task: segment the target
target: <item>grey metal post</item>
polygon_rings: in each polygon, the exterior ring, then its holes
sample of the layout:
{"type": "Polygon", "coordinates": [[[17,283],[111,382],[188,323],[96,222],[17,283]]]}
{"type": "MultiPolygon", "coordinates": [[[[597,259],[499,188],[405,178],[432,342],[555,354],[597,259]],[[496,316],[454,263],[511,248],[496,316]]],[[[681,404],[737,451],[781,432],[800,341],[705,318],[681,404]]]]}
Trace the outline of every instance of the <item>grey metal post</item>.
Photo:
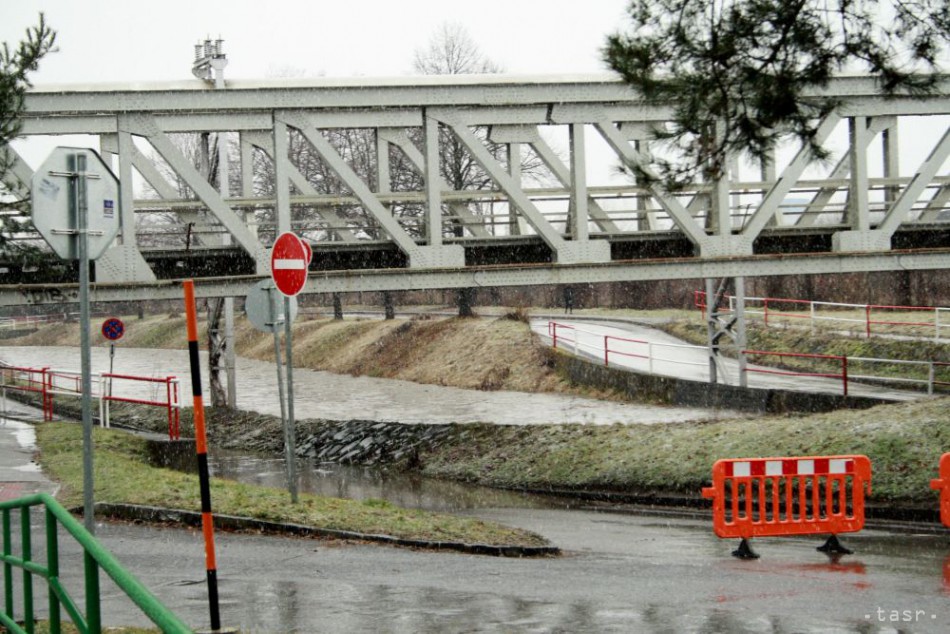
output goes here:
{"type": "Polygon", "coordinates": [[[296,457],[295,452],[296,446],[295,427],[292,343],[291,299],[285,295],[284,300],[284,314],[286,365],[287,399],[287,421],[285,427],[285,438],[288,467],[288,484],[292,503],[298,503],[298,491],[296,471],[296,457]]]}
{"type": "Polygon", "coordinates": [[[716,319],[715,310],[716,297],[714,280],[710,278],[705,278],[706,305],[707,335],[708,351],[709,373],[709,382],[714,384],[717,383],[717,370],[715,350],[716,319]]]}
{"type": "Polygon", "coordinates": [[[93,535],[95,529],[94,512],[93,431],[91,409],[91,354],[90,345],[89,266],[86,177],[87,159],[86,154],[69,154],[68,161],[68,169],[72,174],[72,181],[70,205],[76,222],[79,262],[81,373],[81,416],[83,432],[83,474],[84,526],[93,535]]]}
{"type": "Polygon", "coordinates": [[[236,383],[235,343],[234,332],[234,297],[226,297],[224,301],[225,335],[225,365],[227,380],[227,406],[232,409],[236,409],[236,394],[237,390],[236,383]]]}
{"type": "Polygon", "coordinates": [[[736,300],[735,307],[736,327],[735,325],[736,336],[735,341],[737,348],[737,352],[739,376],[739,385],[744,388],[748,387],[747,366],[747,358],[745,352],[747,345],[745,315],[745,300],[744,277],[739,276],[734,279],[736,300]]]}
{"type": "MultiPolygon", "coordinates": [[[[280,346],[280,325],[289,318],[289,314],[283,315],[279,312],[279,303],[277,299],[277,289],[271,286],[268,290],[271,307],[271,313],[274,317],[273,327],[275,356],[278,386],[278,394],[285,441],[285,457],[289,471],[290,459],[289,434],[284,384],[280,346]]],[[[288,472],[288,487],[290,490],[289,476],[288,472]]],[[[291,492],[292,498],[295,493],[291,492]]]]}
{"type": "MultiPolygon", "coordinates": [[[[100,401],[103,407],[99,408],[105,413],[101,416],[100,425],[107,428],[111,426],[111,400],[100,397],[100,401]]],[[[110,340],[109,375],[113,374],[114,370],[115,342],[110,340]]],[[[113,378],[109,376],[108,381],[104,382],[102,386],[106,395],[111,398],[113,391],[113,378]]]]}

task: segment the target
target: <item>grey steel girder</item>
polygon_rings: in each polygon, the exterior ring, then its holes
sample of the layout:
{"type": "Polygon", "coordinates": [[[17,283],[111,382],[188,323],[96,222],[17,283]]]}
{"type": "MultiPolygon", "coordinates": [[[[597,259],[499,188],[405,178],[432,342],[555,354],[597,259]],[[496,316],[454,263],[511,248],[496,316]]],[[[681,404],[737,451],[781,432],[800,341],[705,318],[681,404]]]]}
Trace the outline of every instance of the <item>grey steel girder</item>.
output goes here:
{"type": "MultiPolygon", "coordinates": [[[[671,108],[647,102],[614,76],[518,77],[493,76],[255,82],[230,81],[225,89],[213,90],[201,81],[143,86],[81,86],[31,89],[26,98],[23,135],[99,134],[102,149],[117,155],[123,179],[137,170],[157,191],[159,200],[133,202],[141,213],[160,209],[176,214],[207,210],[254,260],[261,275],[269,268],[267,248],[259,242],[252,213],[238,210],[275,208],[276,230],[289,230],[293,205],[314,207],[326,232],[355,247],[374,235],[332,214],[332,204],[357,205],[407,257],[411,268],[464,267],[464,252],[457,239],[446,245],[443,206],[466,228],[465,240],[488,241],[522,233],[535,234],[549,247],[558,265],[609,261],[612,238],[650,238],[651,233],[676,231],[691,243],[700,260],[719,257],[749,257],[762,231],[799,231],[815,223],[832,228],[836,251],[888,252],[892,235],[904,223],[944,222],[950,195],[943,167],[950,148],[946,118],[950,113],[950,77],[940,76],[938,94],[925,98],[883,98],[868,77],[840,77],[816,94],[836,97],[841,106],[819,127],[820,138],[847,127],[850,131],[844,161],[828,177],[802,179],[810,160],[804,149],[783,166],[765,165],[761,182],[750,182],[735,172],[717,183],[699,183],[684,192],[666,192],[654,184],[611,189],[586,182],[588,129],[596,130],[621,162],[650,166],[650,129],[669,120],[671,108]],[[174,144],[172,133],[240,133],[241,199],[223,196],[208,185],[174,144]],[[448,128],[495,183],[488,189],[449,193],[440,175],[438,127],[448,128]],[[299,130],[347,189],[336,195],[318,194],[287,154],[287,125],[299,130]],[[376,131],[376,182],[366,183],[323,134],[340,128],[376,131]],[[911,116],[934,122],[924,142],[937,144],[913,174],[899,174],[896,139],[898,125],[911,116]],[[509,157],[520,157],[521,145],[532,148],[560,188],[526,188],[513,158],[504,165],[486,148],[475,127],[488,127],[491,141],[508,144],[509,157]],[[390,191],[388,146],[398,147],[425,181],[422,192],[390,191]],[[182,201],[132,139],[145,139],[198,196],[199,201],[182,201]],[[252,145],[264,151],[275,162],[275,200],[254,196],[252,145]],[[388,206],[406,200],[423,210],[420,238],[410,234],[388,206]],[[871,140],[881,132],[886,136],[882,178],[866,160],[871,140]],[[545,142],[546,130],[566,131],[568,156],[563,159],[545,142]],[[500,202],[498,217],[472,215],[466,201],[500,202]],[[782,213],[782,206],[806,193],[811,202],[797,218],[782,213]],[[829,202],[848,191],[846,215],[829,202]],[[408,130],[416,129],[425,144],[421,150],[409,139],[408,130]],[[872,212],[870,191],[885,198],[872,212]]],[[[126,250],[136,248],[130,217],[125,217],[121,241],[126,250]]],[[[133,199],[126,185],[121,196],[125,204],[133,199]]]]}
{"type": "MultiPolygon", "coordinates": [[[[698,260],[650,260],[603,263],[475,267],[451,269],[418,269],[312,272],[302,293],[320,293],[389,291],[562,284],[572,284],[736,277],[753,271],[756,276],[845,273],[904,270],[936,270],[950,268],[950,249],[937,251],[839,254],[829,253],[721,258],[698,260]]],[[[160,299],[176,300],[182,298],[181,280],[160,280],[154,283],[94,284],[91,290],[91,301],[102,302],[160,299]]],[[[0,307],[23,305],[63,305],[78,302],[78,290],[75,284],[0,286],[0,307]]],[[[263,277],[259,276],[196,279],[196,296],[201,297],[242,297],[263,277]]]]}

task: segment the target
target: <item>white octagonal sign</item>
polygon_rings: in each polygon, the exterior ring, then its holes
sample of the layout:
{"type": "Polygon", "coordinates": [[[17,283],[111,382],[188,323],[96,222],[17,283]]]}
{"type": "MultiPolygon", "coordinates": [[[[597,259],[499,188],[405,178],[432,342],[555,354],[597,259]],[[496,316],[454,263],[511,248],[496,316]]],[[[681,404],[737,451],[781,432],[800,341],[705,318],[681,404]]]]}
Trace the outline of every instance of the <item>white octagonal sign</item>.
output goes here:
{"type": "Polygon", "coordinates": [[[109,247],[118,233],[119,219],[118,180],[96,152],[86,148],[56,147],[34,174],[31,183],[32,207],[32,221],[38,231],[61,258],[69,260],[79,258],[77,234],[78,226],[78,211],[84,204],[87,219],[89,259],[94,261],[109,247]],[[84,181],[86,196],[75,199],[80,189],[80,181],[84,181]]]}

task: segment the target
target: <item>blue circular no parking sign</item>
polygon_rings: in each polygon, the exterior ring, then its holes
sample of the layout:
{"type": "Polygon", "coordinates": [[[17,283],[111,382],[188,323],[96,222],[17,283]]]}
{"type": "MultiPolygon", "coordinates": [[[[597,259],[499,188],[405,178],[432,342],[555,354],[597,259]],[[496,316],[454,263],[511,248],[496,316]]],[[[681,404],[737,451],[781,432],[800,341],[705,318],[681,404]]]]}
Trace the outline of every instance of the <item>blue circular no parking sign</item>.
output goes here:
{"type": "Polygon", "coordinates": [[[102,333],[105,338],[111,341],[119,340],[124,334],[124,324],[119,318],[109,318],[102,324],[102,333]]]}

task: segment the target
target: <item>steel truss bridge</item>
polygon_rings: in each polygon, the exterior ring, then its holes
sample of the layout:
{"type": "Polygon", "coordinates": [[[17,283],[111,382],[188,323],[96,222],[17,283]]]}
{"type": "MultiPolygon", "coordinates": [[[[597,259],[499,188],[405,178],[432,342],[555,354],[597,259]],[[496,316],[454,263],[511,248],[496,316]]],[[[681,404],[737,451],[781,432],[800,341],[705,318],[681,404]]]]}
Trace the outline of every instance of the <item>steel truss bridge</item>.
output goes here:
{"type": "MultiPolygon", "coordinates": [[[[196,277],[199,297],[243,296],[253,282],[269,274],[269,247],[277,233],[293,230],[312,244],[314,255],[306,293],[394,290],[950,268],[950,178],[946,168],[950,145],[950,78],[942,79],[938,97],[883,99],[867,77],[836,78],[823,94],[839,99],[840,107],[820,123],[817,141],[838,143],[837,162],[816,169],[807,152],[793,148],[767,165],[752,165],[737,156],[726,177],[671,193],[654,184],[603,184],[587,176],[607,163],[646,165],[655,150],[651,130],[669,120],[670,108],[646,103],[624,83],[608,77],[517,77],[497,76],[256,83],[229,82],[223,90],[201,81],[167,85],[36,88],[28,94],[23,136],[82,135],[112,164],[120,181],[120,231],[115,243],[96,264],[92,301],[180,298],[180,279],[196,277]],[[484,181],[453,189],[442,176],[451,157],[464,166],[476,166],[484,181]],[[199,139],[213,133],[231,151],[205,152],[204,168],[182,139],[199,139]],[[912,165],[902,165],[898,132],[922,151],[912,165]],[[209,184],[210,158],[218,157],[219,189],[209,184]]],[[[57,267],[32,272],[5,261],[0,284],[0,306],[72,302],[78,294],[70,267],[48,283],[37,283],[57,267]]],[[[25,183],[32,177],[31,167],[18,156],[13,171],[25,183]]]]}

